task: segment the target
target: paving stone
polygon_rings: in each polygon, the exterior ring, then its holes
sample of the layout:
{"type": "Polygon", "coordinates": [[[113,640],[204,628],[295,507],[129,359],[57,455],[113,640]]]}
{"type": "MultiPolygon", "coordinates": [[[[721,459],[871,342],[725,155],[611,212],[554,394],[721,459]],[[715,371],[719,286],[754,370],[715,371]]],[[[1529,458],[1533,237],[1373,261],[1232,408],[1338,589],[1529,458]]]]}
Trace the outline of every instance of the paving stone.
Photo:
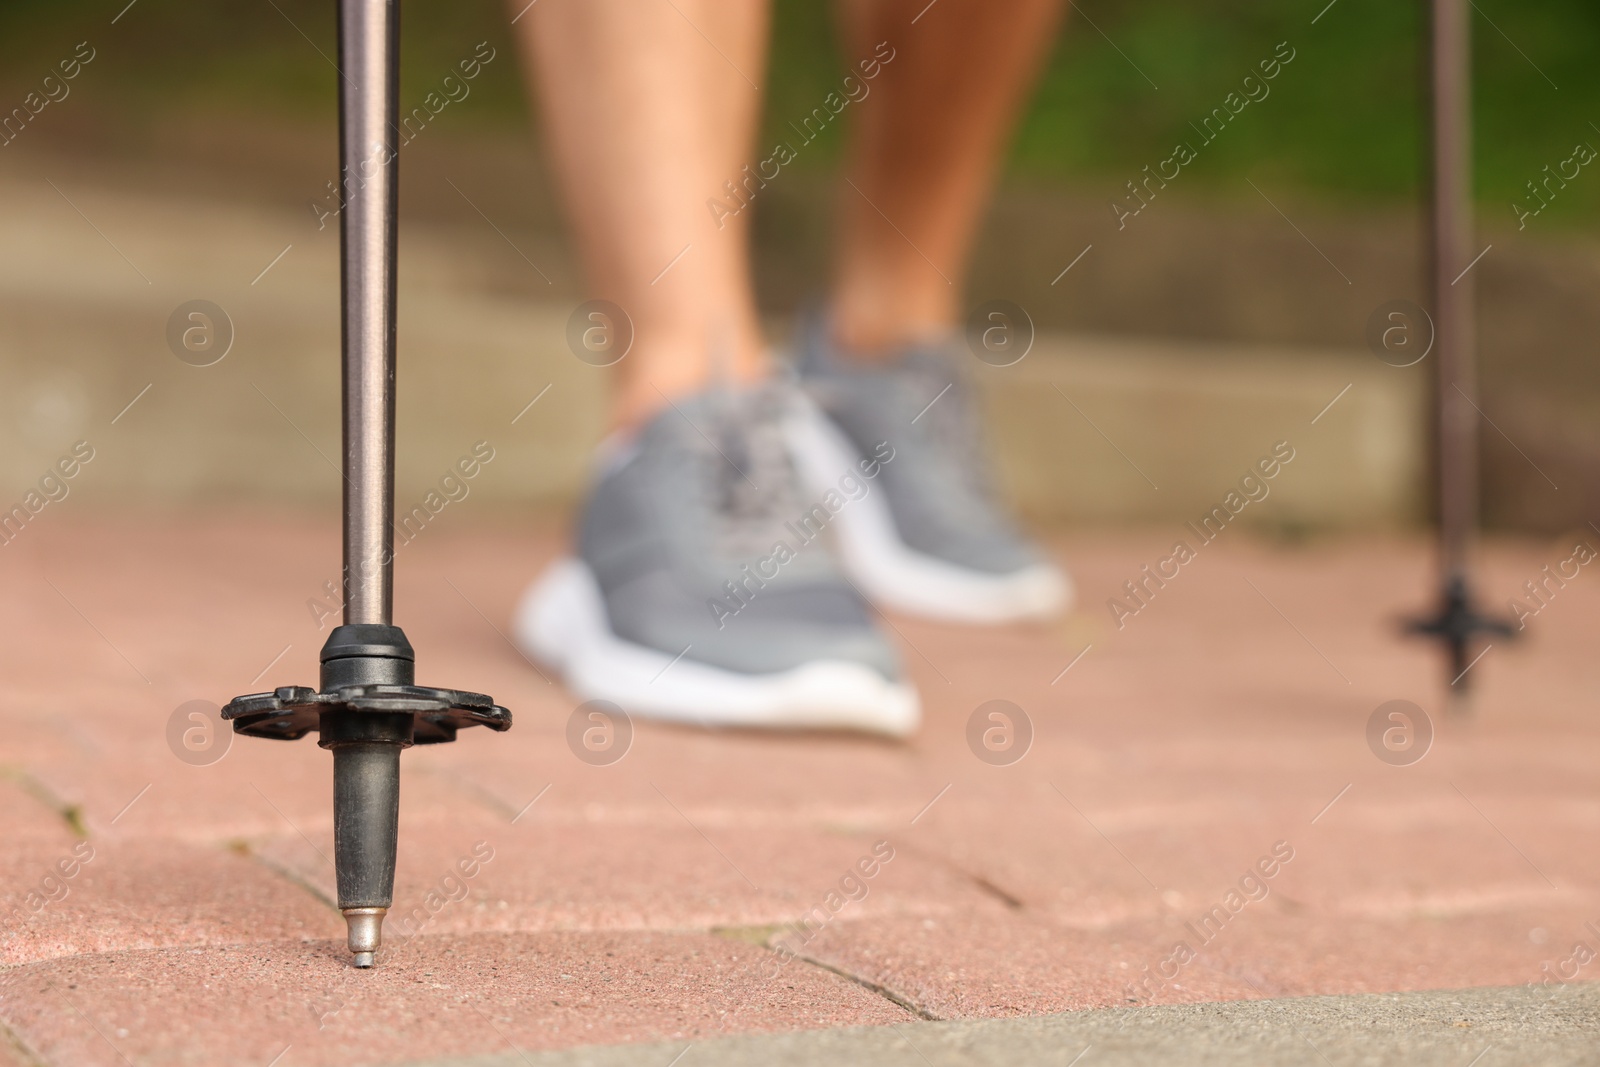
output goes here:
{"type": "Polygon", "coordinates": [[[34,964],[0,975],[7,1022],[50,1062],[113,1066],[128,1061],[150,1064],[267,1063],[290,1047],[283,1064],[346,1064],[653,1039],[688,1042],[724,1033],[909,1021],[909,1013],[862,987],[818,968],[776,968],[773,955],[752,944],[699,933],[640,932],[437,938],[386,957],[382,966],[363,972],[350,967],[337,943],[261,940],[249,945],[106,953],[34,964]]]}
{"type": "MultiPolygon", "coordinates": [[[[1144,1004],[1181,1003],[1305,995],[1311,990],[1345,993],[1539,983],[1572,952],[1566,939],[1534,944],[1527,935],[1540,924],[1559,920],[1564,931],[1580,929],[1583,911],[1508,906],[1484,915],[1429,916],[1424,922],[1346,916],[1332,922],[1317,915],[1248,905],[1222,923],[1200,926],[1209,905],[1203,902],[1153,920],[1141,920],[1102,930],[1065,929],[1030,914],[899,917],[837,923],[806,940],[788,933],[774,943],[885,988],[930,1016],[943,1019],[997,1017],[1144,1004]]],[[[1595,946],[1596,934],[1579,933],[1595,946]]]]}
{"type": "MultiPolygon", "coordinates": [[[[688,826],[672,811],[650,823],[519,819],[517,824],[481,822],[450,826],[438,822],[412,827],[401,843],[393,909],[386,925],[385,938],[496,931],[750,928],[798,921],[822,905],[833,915],[943,914],[952,910],[989,911],[999,906],[985,888],[939,860],[893,849],[884,839],[804,831],[688,826]],[[891,861],[879,862],[886,846],[891,861]]],[[[260,848],[261,856],[331,899],[335,895],[331,867],[297,841],[280,838],[260,848]]]]}
{"type": "Polygon", "coordinates": [[[6,901],[0,906],[21,918],[0,944],[0,962],[18,964],[41,959],[172,945],[227,945],[270,939],[333,937],[343,929],[340,916],[301,887],[249,859],[229,851],[158,840],[130,842],[90,838],[65,844],[31,845],[8,851],[4,864],[8,869],[6,901]]]}

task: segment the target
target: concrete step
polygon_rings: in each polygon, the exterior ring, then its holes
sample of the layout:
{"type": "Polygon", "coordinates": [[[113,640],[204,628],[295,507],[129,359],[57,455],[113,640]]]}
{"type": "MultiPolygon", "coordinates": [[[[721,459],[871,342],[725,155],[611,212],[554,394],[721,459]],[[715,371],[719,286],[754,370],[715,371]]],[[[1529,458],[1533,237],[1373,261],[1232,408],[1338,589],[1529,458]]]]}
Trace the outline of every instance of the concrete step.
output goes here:
{"type": "MultiPolygon", "coordinates": [[[[246,204],[114,191],[110,180],[53,182],[32,174],[0,179],[0,191],[15,208],[0,219],[0,239],[10,251],[0,268],[0,500],[19,503],[82,440],[95,457],[67,489],[90,500],[171,504],[260,497],[296,506],[328,506],[339,494],[338,237],[311,216],[246,204]],[[193,299],[220,306],[234,336],[224,358],[206,367],[179,359],[169,343],[169,319],[193,299]]],[[[1422,448],[1421,372],[1389,368],[1362,352],[1043,334],[1023,362],[1001,369],[974,361],[1006,490],[1028,515],[1051,520],[1199,520],[1279,441],[1297,458],[1270,486],[1272,504],[1245,509],[1244,520],[1297,527],[1402,523],[1418,515],[1422,448]]],[[[582,489],[588,454],[601,433],[608,372],[575,359],[565,341],[568,301],[519,297],[487,265],[504,258],[504,243],[488,228],[428,223],[401,228],[398,510],[461,489],[440,483],[475,445],[494,458],[464,489],[507,505],[564,505],[582,489]]],[[[532,277],[544,250],[517,248],[532,277]]]]}
{"type": "Polygon", "coordinates": [[[1386,366],[1365,353],[1096,337],[1046,336],[1022,362],[1006,369],[979,365],[997,457],[1011,494],[1028,514],[1074,520],[1196,521],[1232,493],[1262,497],[1238,511],[1242,521],[1286,527],[1335,527],[1402,522],[1418,516],[1425,454],[1422,376],[1386,366]],[[1270,460],[1275,446],[1291,458],[1274,477],[1239,485],[1264,460],[1270,460]]]}

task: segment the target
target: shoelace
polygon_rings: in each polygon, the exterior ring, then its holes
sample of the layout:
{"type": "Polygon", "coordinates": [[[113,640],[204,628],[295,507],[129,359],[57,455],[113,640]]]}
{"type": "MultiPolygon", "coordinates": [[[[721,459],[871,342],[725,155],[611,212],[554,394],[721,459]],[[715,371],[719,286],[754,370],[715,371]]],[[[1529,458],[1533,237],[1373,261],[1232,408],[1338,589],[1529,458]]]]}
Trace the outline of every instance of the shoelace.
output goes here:
{"type": "Polygon", "coordinates": [[[798,478],[782,434],[783,396],[779,387],[770,385],[753,389],[720,391],[712,407],[714,423],[706,431],[718,449],[707,455],[719,550],[737,558],[757,555],[769,551],[785,520],[795,519],[802,509],[798,478]]]}

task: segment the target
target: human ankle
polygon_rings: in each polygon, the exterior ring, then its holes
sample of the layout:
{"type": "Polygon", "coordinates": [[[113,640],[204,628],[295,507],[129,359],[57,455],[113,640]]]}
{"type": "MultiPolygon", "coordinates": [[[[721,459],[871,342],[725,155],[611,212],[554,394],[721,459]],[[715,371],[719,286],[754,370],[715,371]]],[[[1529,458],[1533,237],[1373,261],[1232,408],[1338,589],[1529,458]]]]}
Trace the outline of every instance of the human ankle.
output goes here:
{"type": "Polygon", "coordinates": [[[770,372],[769,361],[761,354],[737,360],[731,368],[714,368],[702,362],[690,366],[668,363],[655,367],[636,367],[633,374],[624,381],[613,395],[608,422],[608,433],[631,432],[643,425],[668,406],[720,383],[739,388],[755,384],[767,378],[770,372]]]}
{"type": "Polygon", "coordinates": [[[838,353],[848,359],[869,362],[892,360],[905,350],[919,345],[936,342],[947,336],[951,328],[941,323],[899,321],[865,326],[850,326],[835,322],[830,328],[829,339],[838,353]]]}
{"type": "Polygon", "coordinates": [[[835,298],[827,323],[830,340],[838,352],[847,358],[869,362],[890,359],[909,347],[939,340],[948,335],[953,328],[948,315],[940,310],[923,306],[922,302],[903,300],[852,300],[835,298]]]}

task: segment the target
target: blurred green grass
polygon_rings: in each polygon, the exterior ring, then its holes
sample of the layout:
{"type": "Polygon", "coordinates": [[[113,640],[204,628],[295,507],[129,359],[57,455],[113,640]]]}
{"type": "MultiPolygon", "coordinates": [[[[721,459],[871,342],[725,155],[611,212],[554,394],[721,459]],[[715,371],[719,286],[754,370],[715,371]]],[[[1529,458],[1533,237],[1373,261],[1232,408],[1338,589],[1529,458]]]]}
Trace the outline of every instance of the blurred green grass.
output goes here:
{"type": "MultiPolygon", "coordinates": [[[[1251,105],[1185,174],[1190,190],[1239,197],[1245,175],[1341,205],[1391,205],[1413,198],[1421,171],[1420,74],[1421,3],[1371,0],[1309,0],[1270,4],[1229,0],[1087,0],[1071,12],[1010,151],[1008,173],[1031,182],[1114,188],[1159,158],[1283,40],[1298,53],[1263,102],[1251,105]]],[[[334,10],[332,0],[237,0],[227,4],[139,0],[111,24],[127,0],[71,4],[41,0],[9,0],[0,11],[0,105],[9,110],[83,39],[99,54],[73,87],[77,108],[93,109],[100,125],[128,136],[176,111],[331,123],[334,110],[334,10]]],[[[1521,6],[1506,0],[1474,0],[1476,189],[1483,209],[1511,221],[1510,203],[1543,166],[1566,158],[1579,140],[1600,146],[1600,91],[1591,54],[1600,34],[1600,5],[1571,0],[1521,6]]],[[[402,101],[413,105],[482,40],[500,53],[474,84],[470,103],[451,109],[448,121],[455,130],[523,134],[530,120],[503,5],[485,0],[446,3],[411,0],[405,5],[402,101]]],[[[813,0],[777,0],[765,116],[770,137],[818,104],[843,74],[826,6],[813,0]]],[[[1583,172],[1529,228],[1548,232],[1600,220],[1600,182],[1583,172]]],[[[804,169],[828,168],[838,156],[840,135],[832,128],[797,164],[804,169]]]]}

